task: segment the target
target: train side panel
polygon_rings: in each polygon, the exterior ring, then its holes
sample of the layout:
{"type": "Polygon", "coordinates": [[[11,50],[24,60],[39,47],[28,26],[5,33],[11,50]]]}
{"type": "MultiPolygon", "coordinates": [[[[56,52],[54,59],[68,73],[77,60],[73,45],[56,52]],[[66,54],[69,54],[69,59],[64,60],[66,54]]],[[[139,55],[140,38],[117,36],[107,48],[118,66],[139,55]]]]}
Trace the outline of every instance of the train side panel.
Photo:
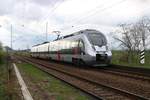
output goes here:
{"type": "Polygon", "coordinates": [[[34,57],[46,59],[51,59],[59,61],[63,61],[77,63],[84,63],[90,65],[101,65],[106,64],[106,65],[110,63],[112,54],[111,55],[111,51],[107,49],[107,45],[106,40],[103,34],[99,33],[97,32],[99,31],[90,31],[89,34],[86,29],[85,34],[81,34],[69,37],[55,41],[40,45],[36,46],[31,49],[31,56],[34,57]],[[97,36],[98,34],[99,38],[97,38],[97,36]],[[87,33],[88,34],[90,35],[88,37],[87,33]],[[96,43],[101,43],[99,44],[96,43]]]}

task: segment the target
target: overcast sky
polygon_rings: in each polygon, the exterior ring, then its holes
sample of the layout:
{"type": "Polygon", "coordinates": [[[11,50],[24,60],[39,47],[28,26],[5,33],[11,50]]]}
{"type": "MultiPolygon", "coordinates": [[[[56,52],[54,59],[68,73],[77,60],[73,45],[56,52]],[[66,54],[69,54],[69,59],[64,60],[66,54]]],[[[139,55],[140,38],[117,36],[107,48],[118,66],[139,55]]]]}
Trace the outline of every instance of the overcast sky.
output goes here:
{"type": "Polygon", "coordinates": [[[61,31],[61,35],[71,34],[73,32],[80,31],[78,30],[90,28],[99,30],[100,31],[106,35],[110,42],[112,47],[114,46],[115,48],[115,43],[111,43],[114,42],[112,39],[113,34],[109,33],[115,31],[116,28],[118,24],[123,23],[132,23],[137,21],[144,16],[146,16],[150,17],[150,0],[1,0],[0,3],[0,41],[4,44],[2,45],[6,45],[10,46],[10,27],[12,24],[13,40],[13,48],[18,49],[23,49],[27,48],[27,44],[30,47],[35,44],[45,41],[46,24],[48,21],[48,40],[51,41],[56,38],[56,34],[52,33],[52,31],[61,31]]]}

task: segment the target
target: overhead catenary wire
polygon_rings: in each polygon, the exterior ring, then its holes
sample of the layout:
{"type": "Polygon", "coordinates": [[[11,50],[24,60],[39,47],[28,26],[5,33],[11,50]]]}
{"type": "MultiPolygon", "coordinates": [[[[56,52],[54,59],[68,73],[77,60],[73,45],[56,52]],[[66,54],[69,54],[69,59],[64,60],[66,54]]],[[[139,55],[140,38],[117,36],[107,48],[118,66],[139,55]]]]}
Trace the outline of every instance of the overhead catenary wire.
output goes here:
{"type": "MultiPolygon", "coordinates": [[[[66,26],[75,26],[73,25],[83,21],[87,20],[89,17],[92,18],[90,17],[97,13],[100,12],[101,13],[111,8],[113,8],[113,7],[118,5],[128,0],[122,0],[116,3],[114,3],[106,7],[98,9],[94,11],[91,11],[91,14],[89,11],[88,15],[87,15],[83,17],[79,17],[79,19],[73,22],[66,26]]],[[[98,7],[100,7],[99,5],[98,7]]],[[[75,19],[74,18],[74,20],[75,20],[75,19]]]]}
{"type": "Polygon", "coordinates": [[[53,5],[57,5],[55,6],[54,7],[51,11],[50,9],[50,13],[49,11],[48,14],[46,16],[42,17],[40,21],[37,23],[40,24],[44,21],[47,21],[48,18],[53,15],[55,10],[64,2],[64,0],[60,0],[61,2],[56,1],[58,2],[53,5]]]}
{"type": "MultiPolygon", "coordinates": [[[[13,39],[12,42],[16,42],[16,41],[32,41],[35,42],[33,43],[34,44],[34,43],[40,43],[40,42],[44,42],[45,40],[43,35],[40,35],[40,34],[34,34],[34,35],[31,35],[27,33],[21,35],[21,36],[13,37],[13,39]],[[29,38],[29,37],[33,37],[33,38],[29,38]],[[33,39],[34,38],[34,39],[33,39]]],[[[19,33],[24,33],[23,30],[18,28],[17,29],[14,26],[13,29],[17,30],[19,33]]],[[[32,33],[39,33],[39,32],[36,32],[30,29],[30,32],[32,32],[32,33]]],[[[20,26],[20,28],[23,28],[20,26]]],[[[24,27],[24,28],[26,28],[24,27]]],[[[29,29],[28,29],[29,30],[29,29]]]]}
{"type": "MultiPolygon", "coordinates": [[[[54,6],[53,9],[50,10],[45,16],[41,18],[41,22],[42,21],[46,18],[47,18],[47,16],[55,10],[58,2],[55,2],[54,5],[50,5],[50,7],[54,6]]],[[[49,8],[49,7],[48,6],[48,8],[49,8]]]]}
{"type": "MultiPolygon", "coordinates": [[[[76,23],[82,22],[88,20],[89,18],[92,18],[90,16],[92,16],[98,12],[102,13],[103,12],[115,6],[117,6],[119,4],[127,0],[122,0],[120,1],[116,4],[115,3],[107,7],[104,8],[98,9],[94,11],[91,11],[91,13],[89,12],[88,15],[82,17],[79,17],[79,19],[75,21],[74,22],[69,24],[70,26],[75,26],[73,24],[76,24],[76,23]]],[[[44,19],[41,19],[44,20],[46,18],[46,19],[53,14],[52,13],[50,13],[44,19]]],[[[26,29],[31,31],[32,30],[32,32],[34,31],[34,33],[41,33],[37,31],[35,32],[34,30],[31,29],[26,29]]],[[[53,12],[53,13],[55,13],[53,12]]],[[[56,8],[57,9],[57,8],[56,8]]],[[[64,27],[64,26],[63,26],[64,27]]],[[[42,32],[41,32],[42,33],[42,32]]]]}

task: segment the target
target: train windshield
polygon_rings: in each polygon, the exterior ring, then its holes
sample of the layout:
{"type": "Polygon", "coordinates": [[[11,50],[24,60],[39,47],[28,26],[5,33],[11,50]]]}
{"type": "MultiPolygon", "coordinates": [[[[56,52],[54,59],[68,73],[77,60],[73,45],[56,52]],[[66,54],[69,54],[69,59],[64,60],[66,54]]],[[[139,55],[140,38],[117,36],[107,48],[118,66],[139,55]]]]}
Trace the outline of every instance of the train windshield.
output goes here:
{"type": "Polygon", "coordinates": [[[87,34],[87,36],[90,42],[94,45],[100,46],[100,47],[107,44],[107,43],[106,39],[104,35],[100,33],[91,33],[87,34]]]}

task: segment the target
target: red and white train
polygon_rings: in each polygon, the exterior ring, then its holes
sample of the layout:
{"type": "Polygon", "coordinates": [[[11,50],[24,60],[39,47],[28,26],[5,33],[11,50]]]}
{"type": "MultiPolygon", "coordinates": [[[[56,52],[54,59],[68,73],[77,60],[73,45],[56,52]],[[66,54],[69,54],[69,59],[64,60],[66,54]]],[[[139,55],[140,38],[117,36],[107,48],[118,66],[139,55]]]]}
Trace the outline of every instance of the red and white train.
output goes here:
{"type": "Polygon", "coordinates": [[[96,30],[90,29],[86,29],[66,36],[64,36],[54,41],[41,44],[33,46],[31,49],[31,56],[37,58],[49,59],[61,61],[69,62],[77,64],[85,64],[95,66],[100,66],[107,65],[111,62],[112,54],[110,49],[109,49],[107,41],[105,35],[100,32],[96,30]]]}

